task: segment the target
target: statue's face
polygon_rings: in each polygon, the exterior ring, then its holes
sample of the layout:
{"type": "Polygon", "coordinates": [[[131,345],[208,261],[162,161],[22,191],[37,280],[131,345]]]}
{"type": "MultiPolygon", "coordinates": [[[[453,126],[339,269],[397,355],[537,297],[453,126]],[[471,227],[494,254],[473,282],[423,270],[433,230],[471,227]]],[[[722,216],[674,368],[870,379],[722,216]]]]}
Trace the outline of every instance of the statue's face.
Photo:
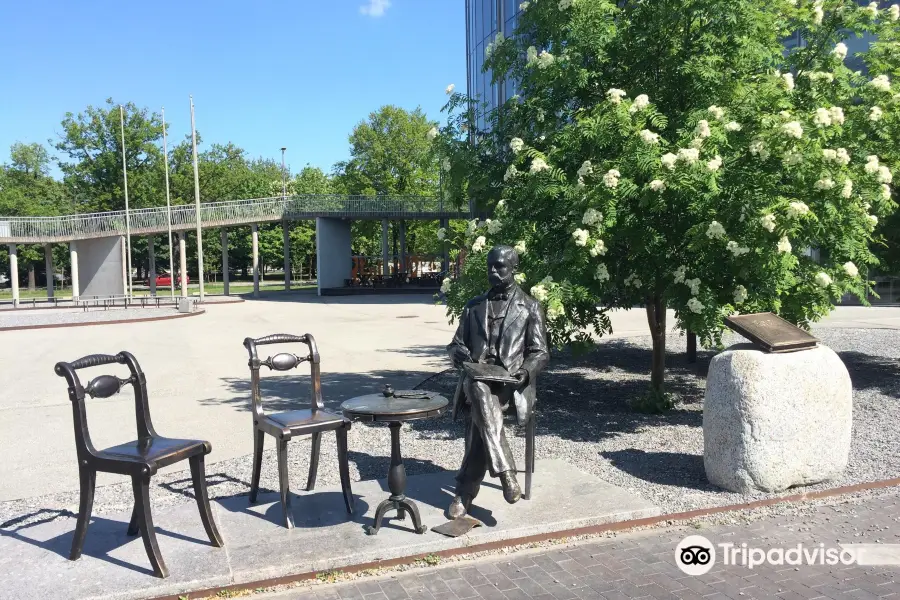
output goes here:
{"type": "Polygon", "coordinates": [[[488,271],[489,281],[492,287],[508,287],[513,281],[515,272],[511,265],[509,257],[501,253],[492,253],[488,258],[488,271]]]}

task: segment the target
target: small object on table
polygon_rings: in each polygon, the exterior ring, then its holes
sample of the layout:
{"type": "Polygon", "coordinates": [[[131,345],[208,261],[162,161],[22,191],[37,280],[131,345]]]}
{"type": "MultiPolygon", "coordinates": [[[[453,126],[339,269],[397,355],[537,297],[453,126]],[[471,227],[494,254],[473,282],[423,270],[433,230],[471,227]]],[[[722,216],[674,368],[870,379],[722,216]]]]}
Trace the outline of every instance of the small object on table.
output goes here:
{"type": "Polygon", "coordinates": [[[373,525],[367,526],[366,533],[370,535],[376,535],[381,526],[381,522],[389,509],[397,510],[399,519],[404,519],[407,512],[412,516],[414,530],[421,535],[427,531],[427,527],[422,524],[417,505],[405,495],[406,483],[406,474],[401,455],[399,434],[402,422],[422,419],[440,415],[445,411],[449,403],[448,399],[434,392],[411,390],[396,391],[388,384],[381,393],[365,395],[345,401],[341,406],[344,416],[349,419],[367,422],[389,422],[391,434],[391,464],[388,475],[388,484],[391,494],[389,498],[381,502],[376,510],[373,525]]]}
{"type": "Polygon", "coordinates": [[[502,383],[518,383],[518,380],[514,377],[503,367],[499,365],[494,365],[486,363],[464,362],[462,367],[466,374],[476,381],[480,381],[502,383]]]}

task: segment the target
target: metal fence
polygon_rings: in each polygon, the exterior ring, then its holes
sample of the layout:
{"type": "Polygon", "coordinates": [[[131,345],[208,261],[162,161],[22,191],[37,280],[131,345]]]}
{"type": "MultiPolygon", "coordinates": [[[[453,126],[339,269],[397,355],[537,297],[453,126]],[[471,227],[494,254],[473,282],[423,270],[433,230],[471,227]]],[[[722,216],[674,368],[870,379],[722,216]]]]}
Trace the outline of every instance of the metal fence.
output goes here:
{"type": "MultiPolygon", "coordinates": [[[[212,227],[255,223],[285,219],[308,219],[318,217],[338,217],[359,219],[398,218],[411,219],[468,218],[468,211],[457,209],[441,199],[412,196],[295,195],[205,203],[200,205],[200,217],[203,225],[212,227]]],[[[53,217],[0,217],[0,243],[32,243],[57,242],[124,234],[126,230],[126,215],[124,210],[53,217]]],[[[161,233],[167,231],[168,223],[166,206],[129,210],[128,217],[132,233],[139,234],[161,233]]],[[[194,205],[178,205],[171,208],[172,230],[181,231],[196,227],[196,209],[194,205]]]]}

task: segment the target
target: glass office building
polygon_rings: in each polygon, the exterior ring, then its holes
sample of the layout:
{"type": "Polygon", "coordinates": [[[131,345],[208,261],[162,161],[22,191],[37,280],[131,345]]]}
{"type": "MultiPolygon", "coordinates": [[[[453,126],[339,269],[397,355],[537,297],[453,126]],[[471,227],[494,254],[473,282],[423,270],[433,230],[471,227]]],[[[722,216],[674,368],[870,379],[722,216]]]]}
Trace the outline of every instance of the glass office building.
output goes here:
{"type": "Polygon", "coordinates": [[[478,130],[485,130],[485,115],[517,93],[514,81],[508,80],[492,85],[492,70],[482,72],[486,49],[500,31],[506,39],[512,37],[515,30],[521,0],[466,0],[465,5],[466,16],[467,78],[467,90],[470,98],[476,99],[476,126],[478,130]],[[480,109],[481,103],[487,103],[486,111],[480,109]]]}

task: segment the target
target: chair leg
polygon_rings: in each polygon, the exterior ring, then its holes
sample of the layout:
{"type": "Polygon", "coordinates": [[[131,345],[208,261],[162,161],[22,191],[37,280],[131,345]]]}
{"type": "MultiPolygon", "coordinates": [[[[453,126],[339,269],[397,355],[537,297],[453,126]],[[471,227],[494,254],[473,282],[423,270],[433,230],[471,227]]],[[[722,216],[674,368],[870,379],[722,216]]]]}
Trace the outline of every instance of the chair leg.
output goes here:
{"type": "Polygon", "coordinates": [[[315,486],[318,465],[319,461],[321,440],[322,435],[321,432],[316,432],[312,434],[311,443],[311,450],[308,479],[306,489],[308,491],[312,491],[315,486]]]}
{"type": "Polygon", "coordinates": [[[127,536],[136,536],[139,532],[138,518],[138,514],[137,505],[133,507],[132,515],[129,524],[127,532],[127,536]]]}
{"type": "Polygon", "coordinates": [[[74,536],[70,554],[70,560],[77,560],[81,555],[89,521],[91,517],[96,477],[96,471],[86,468],[79,469],[80,483],[80,501],[79,512],[74,536]]]}
{"type": "Polygon", "coordinates": [[[254,428],[254,453],[250,494],[249,501],[251,504],[256,503],[258,494],[261,470],[262,457],[264,445],[265,433],[258,428],[254,428]]]}
{"type": "Polygon", "coordinates": [[[349,472],[349,464],[347,434],[348,427],[346,425],[336,430],[339,470],[343,494],[345,503],[348,513],[353,514],[355,506],[355,500],[352,493],[349,472]]]}
{"type": "Polygon", "coordinates": [[[278,440],[277,445],[280,491],[284,524],[286,528],[291,529],[294,527],[289,486],[288,459],[287,448],[288,444],[288,440],[278,440]]]}
{"type": "Polygon", "coordinates": [[[143,477],[135,474],[132,478],[133,489],[135,498],[135,505],[138,515],[138,524],[142,535],[144,546],[156,576],[163,578],[168,578],[168,570],[161,555],[156,537],[151,511],[149,492],[149,477],[143,477]]]}
{"type": "Polygon", "coordinates": [[[535,449],[535,420],[533,415],[528,424],[526,430],[526,464],[525,487],[525,492],[524,497],[531,500],[531,491],[532,475],[534,471],[535,449]]]}
{"type": "Polygon", "coordinates": [[[203,525],[212,545],[216,547],[222,547],[224,544],[215,524],[208,498],[207,485],[205,471],[205,458],[202,454],[189,458],[194,491],[203,525]]]}

